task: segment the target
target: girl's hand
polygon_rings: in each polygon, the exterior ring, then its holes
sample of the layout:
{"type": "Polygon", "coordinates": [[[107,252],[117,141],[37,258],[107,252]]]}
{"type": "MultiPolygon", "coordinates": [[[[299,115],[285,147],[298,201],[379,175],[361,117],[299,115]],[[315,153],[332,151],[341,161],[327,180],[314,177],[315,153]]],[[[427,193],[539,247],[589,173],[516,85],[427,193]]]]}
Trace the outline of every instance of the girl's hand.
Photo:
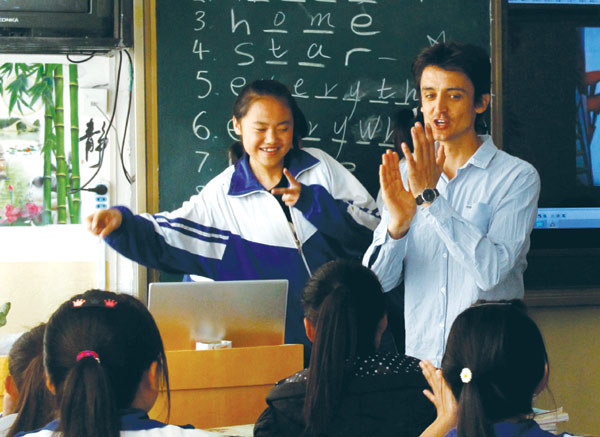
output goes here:
{"type": "Polygon", "coordinates": [[[440,369],[436,369],[428,360],[419,362],[424,376],[430,385],[431,390],[424,390],[423,393],[435,406],[437,411],[437,417],[433,423],[424,432],[420,437],[444,437],[451,429],[456,428],[458,408],[457,402],[440,369]]]}
{"type": "Polygon", "coordinates": [[[299,198],[301,189],[301,185],[292,175],[288,170],[284,168],[283,173],[287,179],[289,183],[289,188],[275,188],[270,191],[274,195],[282,195],[282,200],[287,206],[292,207],[296,204],[299,198]]]}
{"type": "Polygon", "coordinates": [[[100,210],[92,214],[85,219],[89,230],[96,235],[98,235],[103,238],[107,237],[111,233],[121,225],[122,219],[122,214],[118,209],[110,209],[100,210]]]}

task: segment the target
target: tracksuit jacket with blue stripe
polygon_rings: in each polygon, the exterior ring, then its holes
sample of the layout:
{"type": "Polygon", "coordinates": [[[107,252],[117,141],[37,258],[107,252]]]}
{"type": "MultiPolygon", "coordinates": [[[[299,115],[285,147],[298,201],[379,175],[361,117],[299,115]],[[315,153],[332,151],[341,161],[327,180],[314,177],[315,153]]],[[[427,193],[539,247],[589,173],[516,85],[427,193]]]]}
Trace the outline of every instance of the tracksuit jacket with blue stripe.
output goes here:
{"type": "Polygon", "coordinates": [[[372,240],[372,232],[380,221],[375,202],[359,181],[337,161],[321,150],[313,148],[291,149],[286,158],[288,169],[302,186],[300,196],[295,206],[290,208],[292,226],[288,221],[279,201],[260,184],[251,169],[246,155],[209,182],[199,194],[192,197],[177,210],[165,213],[135,215],[126,207],[117,207],[123,214],[122,225],[105,239],[119,253],[141,264],[170,273],[198,275],[218,280],[286,279],[289,283],[285,343],[301,343],[311,347],[304,331],[303,314],[300,299],[302,290],[311,273],[326,262],[338,258],[360,258],[372,240]]]}
{"type": "MultiPolygon", "coordinates": [[[[191,426],[187,426],[181,427],[173,425],[169,425],[149,418],[146,412],[138,409],[129,409],[121,412],[120,420],[121,424],[120,437],[190,437],[194,436],[199,437],[203,436],[206,437],[223,435],[217,433],[195,429],[191,426]]],[[[59,425],[59,420],[55,420],[44,427],[38,430],[27,433],[20,433],[16,436],[49,437],[54,437],[62,435],[56,432],[59,425]]]]}

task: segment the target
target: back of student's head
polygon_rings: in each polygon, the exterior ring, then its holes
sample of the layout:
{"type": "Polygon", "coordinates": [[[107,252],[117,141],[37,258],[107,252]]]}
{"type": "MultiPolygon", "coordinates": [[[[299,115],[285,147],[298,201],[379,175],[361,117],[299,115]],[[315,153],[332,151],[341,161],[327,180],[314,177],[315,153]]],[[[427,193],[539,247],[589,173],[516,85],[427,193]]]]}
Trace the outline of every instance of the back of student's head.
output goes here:
{"type": "Polygon", "coordinates": [[[149,370],[153,362],[157,362],[157,372],[162,373],[168,389],[168,374],[162,341],[157,327],[152,317],[144,305],[132,296],[91,289],[82,295],[77,295],[61,305],[49,320],[45,337],[45,365],[51,381],[55,388],[59,412],[59,429],[65,437],[84,436],[119,436],[119,411],[131,407],[144,373],[149,370]]]}
{"type": "Polygon", "coordinates": [[[344,382],[346,363],[356,357],[369,355],[375,351],[375,337],[385,312],[385,305],[381,285],[373,272],[356,261],[344,260],[336,260],[323,265],[308,282],[303,292],[302,301],[306,317],[314,328],[315,336],[310,361],[304,410],[308,435],[318,435],[323,433],[341,398],[344,382]]]}
{"type": "Polygon", "coordinates": [[[519,301],[476,304],[459,315],[452,326],[442,364],[443,376],[449,384],[459,403],[458,436],[493,436],[492,424],[508,419],[522,417],[532,412],[532,400],[537,388],[544,379],[547,365],[547,355],[542,336],[535,323],[526,314],[525,306],[519,301]]]}
{"type": "Polygon", "coordinates": [[[52,420],[54,409],[53,397],[46,387],[45,383],[43,359],[43,340],[46,325],[42,324],[25,333],[14,343],[9,352],[9,373],[19,394],[17,406],[17,418],[6,435],[10,437],[20,432],[32,431],[43,426],[52,420]]]}
{"type": "Polygon", "coordinates": [[[482,95],[490,93],[491,79],[491,68],[489,56],[483,48],[474,45],[457,42],[443,42],[426,48],[420,52],[413,62],[412,66],[412,70],[417,90],[420,93],[420,82],[423,71],[426,67],[433,66],[450,71],[455,71],[463,73],[467,76],[474,86],[474,103],[480,103],[482,95]]]}
{"type": "Polygon", "coordinates": [[[303,113],[288,88],[282,83],[276,80],[264,79],[252,81],[244,87],[240,92],[234,103],[232,113],[236,119],[241,120],[248,112],[252,104],[257,99],[265,97],[273,97],[285,104],[292,114],[293,122],[293,147],[300,148],[300,140],[308,134],[308,123],[303,113]]]}

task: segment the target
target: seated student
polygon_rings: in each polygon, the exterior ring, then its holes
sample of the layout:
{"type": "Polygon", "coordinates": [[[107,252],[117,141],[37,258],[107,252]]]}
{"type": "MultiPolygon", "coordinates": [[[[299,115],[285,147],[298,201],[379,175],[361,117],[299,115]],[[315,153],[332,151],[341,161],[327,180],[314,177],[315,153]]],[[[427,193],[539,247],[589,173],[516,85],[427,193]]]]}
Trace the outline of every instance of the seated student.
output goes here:
{"type": "Polygon", "coordinates": [[[304,321],[308,337],[313,341],[313,349],[309,367],[279,382],[267,396],[267,408],[258,419],[254,431],[254,436],[339,436],[392,435],[415,436],[420,434],[434,417],[434,410],[421,392],[427,385],[419,370],[418,362],[415,358],[394,354],[378,354],[377,350],[387,323],[382,290],[376,275],[359,263],[348,260],[330,261],[320,268],[309,281],[303,292],[302,301],[305,313],[304,321]]]}
{"type": "Polygon", "coordinates": [[[159,381],[163,380],[168,394],[168,373],[165,353],[159,332],[153,318],[144,305],[132,296],[96,290],[90,290],[83,294],[77,295],[61,305],[48,321],[44,342],[44,358],[47,375],[47,386],[55,394],[58,408],[58,418],[41,429],[27,435],[44,436],[61,435],[67,437],[162,436],[197,435],[212,435],[205,431],[186,429],[149,419],[147,414],[157,398],[159,381]]]}
{"type": "Polygon", "coordinates": [[[535,323],[527,316],[524,305],[520,300],[476,304],[460,314],[453,323],[442,363],[442,370],[436,370],[427,360],[422,363],[423,371],[434,392],[426,391],[428,397],[436,406],[439,416],[421,437],[453,436],[504,437],[533,437],[554,436],[554,434],[542,430],[533,419],[532,403],[533,397],[545,388],[548,378],[548,359],[542,336],[535,323]]]}
{"type": "Polygon", "coordinates": [[[20,336],[15,342],[8,353],[9,374],[5,378],[5,393],[3,405],[4,410],[0,423],[0,436],[12,437],[19,432],[35,430],[52,420],[54,409],[54,399],[45,384],[43,361],[43,340],[45,329],[45,324],[41,324],[20,336]]]}

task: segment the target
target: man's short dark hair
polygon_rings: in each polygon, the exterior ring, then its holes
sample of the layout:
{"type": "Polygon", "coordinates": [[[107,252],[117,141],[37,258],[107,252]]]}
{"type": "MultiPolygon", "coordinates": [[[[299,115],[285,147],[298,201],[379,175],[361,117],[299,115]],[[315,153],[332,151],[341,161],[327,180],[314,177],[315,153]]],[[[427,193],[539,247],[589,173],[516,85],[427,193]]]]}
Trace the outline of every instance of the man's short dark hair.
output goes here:
{"type": "Polygon", "coordinates": [[[422,74],[425,68],[429,66],[435,66],[450,71],[456,71],[464,73],[471,81],[474,87],[474,102],[479,103],[483,94],[490,94],[491,68],[489,56],[485,50],[478,46],[456,42],[448,42],[446,43],[440,43],[424,49],[417,56],[413,62],[412,66],[412,70],[417,90],[420,94],[420,82],[422,74]]]}

